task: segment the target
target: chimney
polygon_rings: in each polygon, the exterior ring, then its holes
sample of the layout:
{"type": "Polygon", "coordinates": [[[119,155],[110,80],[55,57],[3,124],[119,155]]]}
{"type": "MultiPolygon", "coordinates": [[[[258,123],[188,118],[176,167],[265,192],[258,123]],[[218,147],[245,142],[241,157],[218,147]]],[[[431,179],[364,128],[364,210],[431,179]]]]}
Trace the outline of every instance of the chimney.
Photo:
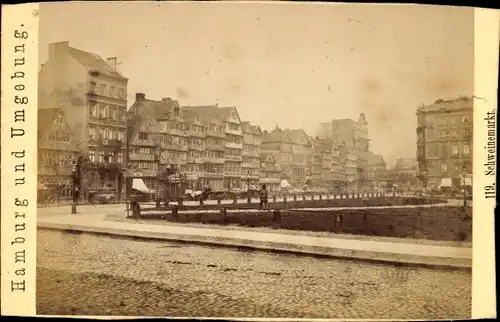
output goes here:
{"type": "Polygon", "coordinates": [[[136,93],[136,101],[141,101],[145,100],[145,94],[143,93],[136,93]]]}
{"type": "Polygon", "coordinates": [[[172,99],[168,97],[166,98],[162,98],[162,102],[164,103],[168,103],[172,101],[172,99]]]}
{"type": "Polygon", "coordinates": [[[106,59],[108,64],[109,64],[111,68],[115,71],[117,70],[117,58],[115,57],[111,57],[106,59]]]}
{"type": "Polygon", "coordinates": [[[49,44],[49,59],[54,59],[59,60],[63,52],[67,52],[69,47],[69,41],[65,41],[61,42],[57,42],[49,44]]]}

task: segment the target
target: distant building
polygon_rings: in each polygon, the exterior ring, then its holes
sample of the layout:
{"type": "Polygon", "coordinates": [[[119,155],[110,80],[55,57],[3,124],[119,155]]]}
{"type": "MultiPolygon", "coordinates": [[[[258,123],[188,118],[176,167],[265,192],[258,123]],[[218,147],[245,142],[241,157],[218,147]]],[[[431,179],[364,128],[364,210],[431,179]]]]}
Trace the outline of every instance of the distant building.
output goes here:
{"type": "Polygon", "coordinates": [[[127,107],[127,89],[128,79],[122,76],[117,68],[118,64],[116,57],[105,60],[96,54],[77,49],[69,46],[69,42],[49,43],[49,58],[42,66],[39,73],[39,109],[51,109],[55,105],[63,109],[65,119],[71,132],[74,136],[79,151],[85,158],[83,165],[84,176],[81,183],[81,198],[89,198],[93,196],[121,199],[123,194],[125,169],[123,168],[125,147],[125,133],[126,123],[125,118],[127,107]]]}
{"type": "Polygon", "coordinates": [[[320,139],[340,139],[345,143],[344,151],[344,156],[349,168],[346,173],[348,185],[351,190],[361,191],[369,189],[370,185],[370,181],[366,170],[367,168],[369,153],[369,143],[368,124],[365,116],[362,112],[357,121],[349,119],[339,119],[320,124],[316,132],[316,136],[320,139]],[[351,182],[352,178],[352,167],[354,161],[356,168],[354,183],[351,182]]]}
{"type": "Polygon", "coordinates": [[[418,175],[422,186],[432,189],[443,187],[443,188],[458,189],[464,185],[470,187],[472,183],[472,165],[473,143],[472,139],[473,129],[473,98],[460,97],[453,100],[438,100],[427,106],[419,106],[416,113],[417,117],[417,151],[418,175]]]}
{"type": "Polygon", "coordinates": [[[385,179],[387,172],[387,167],[386,163],[384,159],[381,155],[370,153],[368,158],[367,173],[368,171],[369,185],[368,190],[374,192],[378,192],[384,187],[385,183],[385,179]]]}
{"type": "Polygon", "coordinates": [[[243,152],[242,156],[243,158],[241,166],[242,174],[242,188],[246,189],[248,185],[257,187],[259,185],[260,177],[262,132],[260,126],[251,125],[250,122],[242,122],[243,142],[243,152]]]}

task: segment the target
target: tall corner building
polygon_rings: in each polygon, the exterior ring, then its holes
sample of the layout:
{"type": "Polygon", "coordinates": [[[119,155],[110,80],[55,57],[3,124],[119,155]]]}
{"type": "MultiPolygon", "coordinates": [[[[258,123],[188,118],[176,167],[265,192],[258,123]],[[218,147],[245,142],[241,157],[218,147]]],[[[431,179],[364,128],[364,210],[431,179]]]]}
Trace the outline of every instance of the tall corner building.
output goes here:
{"type": "Polygon", "coordinates": [[[444,100],[440,99],[427,106],[422,105],[417,108],[417,126],[416,130],[417,136],[417,151],[418,175],[421,185],[429,189],[449,188],[458,189],[472,186],[473,124],[473,98],[463,96],[452,100],[444,100]]]}
{"type": "MultiPolygon", "coordinates": [[[[48,140],[62,139],[60,143],[66,142],[71,145],[70,150],[84,157],[84,163],[82,167],[82,180],[80,184],[80,198],[90,198],[94,196],[107,196],[118,199],[122,198],[125,184],[124,180],[125,170],[123,166],[124,162],[128,79],[121,74],[118,69],[119,63],[116,57],[104,59],[97,54],[71,47],[67,41],[49,44],[48,59],[42,65],[39,72],[39,110],[58,110],[51,112],[41,112],[46,119],[61,121],[64,126],[59,132],[66,134],[52,135],[46,135],[48,140]]],[[[51,167],[69,167],[67,162],[55,163],[51,167]]],[[[49,121],[46,130],[50,132],[53,122],[49,121]]],[[[38,134],[44,138],[44,133],[38,134]]],[[[68,172],[56,170],[55,172],[68,172]]],[[[61,144],[57,147],[60,151],[61,144]]]]}

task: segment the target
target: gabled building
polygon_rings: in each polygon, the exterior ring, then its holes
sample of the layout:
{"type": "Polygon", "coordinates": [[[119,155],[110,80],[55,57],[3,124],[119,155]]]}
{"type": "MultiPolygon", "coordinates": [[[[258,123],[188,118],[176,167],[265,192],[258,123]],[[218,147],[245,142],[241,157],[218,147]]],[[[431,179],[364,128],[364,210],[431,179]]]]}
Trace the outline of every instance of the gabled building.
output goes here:
{"type": "Polygon", "coordinates": [[[129,110],[130,122],[138,121],[135,125],[135,129],[129,138],[129,166],[141,175],[141,178],[151,190],[159,189],[163,195],[165,190],[172,195],[182,195],[184,189],[190,184],[187,179],[188,161],[188,153],[190,138],[185,121],[182,114],[182,110],[177,101],[167,98],[156,100],[147,99],[144,93],[137,93],[135,102],[129,110]],[[170,170],[175,170],[175,174],[166,174],[170,170]]]}
{"type": "Polygon", "coordinates": [[[236,107],[220,107],[216,106],[186,106],[182,108],[185,112],[197,117],[205,124],[205,130],[206,164],[205,173],[207,178],[203,181],[213,189],[240,189],[242,185],[241,180],[241,170],[243,143],[243,133],[241,127],[241,121],[236,107]]]}
{"type": "Polygon", "coordinates": [[[272,153],[268,152],[261,152],[260,163],[260,178],[259,183],[261,186],[265,184],[267,189],[270,193],[277,193],[280,191],[281,177],[281,167],[276,161],[272,153]]]}
{"type": "Polygon", "coordinates": [[[271,152],[281,165],[282,173],[282,178],[288,181],[294,188],[299,189],[303,188],[312,178],[311,174],[313,150],[313,145],[306,133],[300,129],[289,129],[283,130],[278,127],[271,132],[263,133],[262,150],[267,152],[271,152]]]}
{"type": "Polygon", "coordinates": [[[260,178],[261,149],[262,137],[262,131],[259,126],[251,125],[250,122],[242,122],[243,142],[243,150],[242,155],[243,159],[241,164],[242,170],[242,188],[245,189],[249,186],[258,186],[260,178]]]}
{"type": "Polygon", "coordinates": [[[83,168],[86,175],[82,183],[80,196],[85,199],[94,195],[117,199],[121,199],[124,186],[124,180],[125,171],[123,166],[125,147],[125,137],[127,101],[127,89],[128,79],[120,74],[116,57],[105,59],[96,54],[77,49],[69,46],[69,41],[49,44],[49,58],[41,67],[39,74],[39,109],[51,108],[51,102],[56,102],[64,111],[65,118],[71,131],[78,140],[77,144],[84,158],[83,168]]]}
{"type": "Polygon", "coordinates": [[[80,151],[77,145],[77,140],[68,125],[64,113],[64,109],[55,107],[50,109],[46,108],[38,112],[38,179],[39,195],[45,195],[43,199],[49,196],[52,201],[72,199],[73,184],[72,163],[79,154],[80,151]]]}

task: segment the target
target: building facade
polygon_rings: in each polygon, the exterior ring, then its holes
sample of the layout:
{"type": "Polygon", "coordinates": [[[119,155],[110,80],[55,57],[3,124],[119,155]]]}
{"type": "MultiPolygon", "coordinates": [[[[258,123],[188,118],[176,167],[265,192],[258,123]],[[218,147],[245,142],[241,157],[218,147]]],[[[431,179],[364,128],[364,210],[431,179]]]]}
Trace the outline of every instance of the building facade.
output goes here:
{"type": "Polygon", "coordinates": [[[84,158],[82,166],[82,180],[80,184],[82,198],[104,197],[114,199],[121,199],[124,191],[124,164],[127,99],[127,89],[128,79],[121,75],[117,68],[118,64],[116,57],[110,58],[106,60],[95,54],[74,48],[69,46],[69,41],[49,44],[49,58],[41,67],[39,74],[39,103],[40,109],[52,107],[46,102],[54,102],[63,109],[65,118],[70,130],[75,138],[78,149],[84,158]]]}
{"type": "Polygon", "coordinates": [[[276,161],[272,153],[268,152],[261,152],[260,163],[260,169],[259,173],[260,177],[259,183],[262,187],[262,185],[266,185],[267,190],[271,193],[278,193],[281,188],[281,167],[276,161]]]}
{"type": "Polygon", "coordinates": [[[242,155],[243,159],[241,164],[242,170],[242,189],[246,189],[248,187],[258,187],[260,179],[261,148],[262,138],[262,132],[259,126],[250,125],[250,122],[242,122],[243,144],[243,148],[242,155]]]}
{"type": "Polygon", "coordinates": [[[38,169],[37,173],[39,198],[40,202],[56,202],[62,200],[71,200],[73,195],[73,181],[72,164],[79,152],[74,135],[68,125],[65,118],[63,109],[53,105],[53,108],[41,109],[38,113],[38,169]]]}
{"type": "Polygon", "coordinates": [[[240,117],[235,107],[220,107],[216,106],[190,106],[182,107],[182,110],[192,118],[196,118],[200,123],[204,124],[205,137],[204,176],[202,179],[203,184],[209,186],[213,189],[218,190],[226,189],[231,190],[241,189],[242,185],[242,169],[241,165],[243,160],[243,135],[240,117]]]}
{"type": "Polygon", "coordinates": [[[472,184],[472,161],[473,142],[472,138],[473,128],[473,99],[468,97],[460,97],[453,100],[438,100],[427,106],[418,106],[417,111],[417,150],[418,176],[422,186],[431,189],[447,188],[454,189],[459,189],[464,186],[470,188],[472,184]]]}
{"type": "Polygon", "coordinates": [[[277,126],[272,132],[264,132],[262,143],[262,150],[266,152],[272,153],[274,157],[280,165],[282,170],[281,179],[288,181],[291,186],[296,189],[301,189],[311,183],[312,178],[313,146],[311,140],[303,130],[297,129],[289,130],[291,129],[282,130],[277,126]]]}

